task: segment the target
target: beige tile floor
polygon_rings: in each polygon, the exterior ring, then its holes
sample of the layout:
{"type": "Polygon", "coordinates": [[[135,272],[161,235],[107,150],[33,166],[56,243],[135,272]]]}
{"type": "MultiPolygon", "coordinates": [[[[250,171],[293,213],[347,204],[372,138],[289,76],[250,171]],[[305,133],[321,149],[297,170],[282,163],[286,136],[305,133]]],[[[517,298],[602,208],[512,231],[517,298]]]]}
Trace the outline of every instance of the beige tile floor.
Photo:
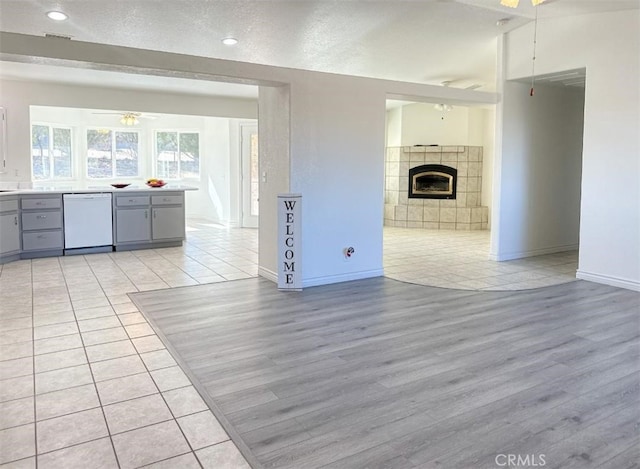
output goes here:
{"type": "Polygon", "coordinates": [[[575,281],[575,275],[577,268],[577,251],[572,251],[509,261],[497,262],[488,260],[490,231],[461,231],[431,230],[385,227],[384,234],[384,267],[386,276],[398,280],[431,286],[473,290],[519,290],[536,288],[575,281]]]}
{"type": "Polygon", "coordinates": [[[170,468],[248,468],[247,464],[187,377],[126,294],[132,292],[245,278],[257,275],[257,238],[255,230],[230,230],[200,222],[190,222],[187,243],[180,248],[53,258],[14,262],[0,267],[0,467],[25,468],[95,468],[165,467],[170,468]]]}
{"type": "MultiPolygon", "coordinates": [[[[130,468],[137,467],[174,468],[247,468],[247,463],[152,328],[130,300],[126,293],[246,278],[257,275],[257,230],[232,229],[190,220],[186,245],[176,248],[17,261],[0,267],[0,468],[89,468],[130,468]]],[[[488,233],[434,232],[393,228],[385,230],[385,271],[388,276],[417,283],[458,288],[530,288],[574,279],[575,252],[506,263],[487,262],[488,233]]]]}

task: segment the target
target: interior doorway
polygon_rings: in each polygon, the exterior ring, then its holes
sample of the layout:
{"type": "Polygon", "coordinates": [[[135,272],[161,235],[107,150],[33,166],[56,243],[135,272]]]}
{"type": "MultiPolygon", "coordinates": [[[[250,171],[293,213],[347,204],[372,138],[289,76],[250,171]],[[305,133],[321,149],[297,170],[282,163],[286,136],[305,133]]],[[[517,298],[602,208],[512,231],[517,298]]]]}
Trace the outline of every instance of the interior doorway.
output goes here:
{"type": "Polygon", "coordinates": [[[258,228],[259,212],[259,177],[258,136],[258,128],[257,124],[250,124],[241,124],[241,148],[242,204],[241,226],[244,228],[258,228]]]}
{"type": "Polygon", "coordinates": [[[506,84],[509,110],[517,115],[509,119],[512,127],[504,138],[514,145],[503,157],[499,175],[509,169],[509,189],[501,208],[512,216],[507,238],[514,246],[504,258],[492,258],[490,235],[501,227],[488,222],[496,208],[493,202],[496,109],[455,106],[448,110],[432,104],[404,103],[387,109],[387,127],[385,159],[384,264],[385,275],[398,280],[439,287],[478,290],[516,290],[542,287],[576,280],[580,191],[583,90],[573,88],[565,89],[564,84],[541,83],[534,102],[528,94],[530,82],[506,84]],[[456,168],[458,181],[455,200],[412,198],[411,169],[437,164],[456,168]]]}

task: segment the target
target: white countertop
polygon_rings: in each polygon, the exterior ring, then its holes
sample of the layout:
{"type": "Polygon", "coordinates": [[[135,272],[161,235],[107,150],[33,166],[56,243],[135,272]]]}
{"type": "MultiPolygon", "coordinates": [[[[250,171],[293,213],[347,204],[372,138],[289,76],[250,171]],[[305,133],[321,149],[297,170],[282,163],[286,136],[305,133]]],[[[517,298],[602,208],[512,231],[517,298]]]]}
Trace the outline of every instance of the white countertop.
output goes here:
{"type": "Polygon", "coordinates": [[[107,193],[130,192],[148,192],[177,191],[193,191],[198,190],[198,187],[175,184],[168,184],[159,188],[150,187],[145,185],[139,185],[133,184],[125,188],[118,189],[109,185],[81,187],[71,186],[42,187],[28,188],[12,189],[0,191],[0,197],[12,195],[37,194],[91,193],[107,193]]]}

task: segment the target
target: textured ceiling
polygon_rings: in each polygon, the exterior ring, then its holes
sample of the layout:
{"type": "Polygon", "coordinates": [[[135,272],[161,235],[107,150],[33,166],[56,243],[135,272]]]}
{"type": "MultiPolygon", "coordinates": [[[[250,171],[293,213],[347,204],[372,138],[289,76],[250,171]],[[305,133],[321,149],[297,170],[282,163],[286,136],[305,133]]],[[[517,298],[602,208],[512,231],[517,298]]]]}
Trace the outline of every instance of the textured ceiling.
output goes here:
{"type": "MultiPolygon", "coordinates": [[[[494,89],[496,41],[500,34],[530,21],[535,11],[528,0],[522,0],[518,10],[499,6],[499,0],[413,0],[409,1],[341,0],[127,0],[58,0],[0,0],[0,30],[35,35],[49,33],[71,36],[73,40],[125,46],[295,68],[423,83],[438,84],[446,80],[453,80],[452,86],[465,87],[475,83],[483,85],[482,91],[494,89]],[[56,8],[69,14],[69,21],[55,22],[45,16],[46,11],[56,8]],[[222,46],[220,39],[227,36],[237,37],[240,42],[235,47],[222,46]],[[506,17],[513,18],[506,26],[496,27],[496,21],[506,17]]],[[[539,9],[540,16],[559,16],[638,7],[639,0],[548,0],[539,9]]]]}

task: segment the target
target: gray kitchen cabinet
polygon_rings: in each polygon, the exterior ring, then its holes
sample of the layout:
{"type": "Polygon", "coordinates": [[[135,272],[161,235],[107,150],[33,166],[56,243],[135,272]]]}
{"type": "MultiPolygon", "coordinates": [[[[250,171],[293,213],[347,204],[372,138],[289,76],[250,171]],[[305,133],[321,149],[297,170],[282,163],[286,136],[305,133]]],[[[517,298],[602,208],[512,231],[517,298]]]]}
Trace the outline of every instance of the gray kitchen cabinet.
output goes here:
{"type": "MultiPolygon", "coordinates": [[[[65,251],[65,207],[63,203],[63,194],[75,194],[87,191],[48,191],[40,193],[30,190],[26,193],[20,190],[3,194],[0,198],[0,264],[20,259],[29,259],[42,257],[70,255],[69,249],[65,251]]],[[[114,191],[112,196],[113,248],[118,251],[171,247],[181,246],[186,238],[185,221],[185,199],[184,190],[152,189],[139,189],[141,190],[114,191]]]]}
{"type": "Polygon", "coordinates": [[[185,239],[185,221],[184,198],[184,192],[167,192],[165,193],[152,195],[151,199],[152,213],[152,237],[154,241],[165,242],[172,240],[181,240],[185,239]]]}
{"type": "Polygon", "coordinates": [[[137,249],[157,247],[179,246],[185,238],[185,227],[184,194],[180,192],[169,192],[162,191],[162,193],[136,192],[116,195],[114,201],[115,239],[116,250],[137,249]]]}
{"type": "MultiPolygon", "coordinates": [[[[63,234],[61,230],[51,230],[47,231],[23,232],[22,239],[23,247],[23,251],[39,251],[56,250],[60,249],[64,244],[63,234]]],[[[59,254],[51,254],[55,256],[59,254]]]]}
{"type": "Polygon", "coordinates": [[[149,194],[141,193],[130,193],[128,194],[116,195],[113,200],[114,208],[115,236],[114,236],[116,248],[119,246],[132,245],[136,248],[151,242],[150,198],[149,194]]]}
{"type": "Polygon", "coordinates": [[[115,218],[116,224],[116,244],[129,243],[142,243],[151,241],[151,225],[149,217],[149,207],[137,208],[120,209],[116,210],[116,214],[115,218]]]}
{"type": "Polygon", "coordinates": [[[60,194],[52,195],[21,196],[20,200],[21,208],[21,224],[22,258],[29,258],[51,256],[58,256],[63,254],[64,245],[62,207],[62,198],[60,194]]]}
{"type": "Polygon", "coordinates": [[[153,216],[152,217],[152,234],[153,240],[182,239],[185,237],[185,222],[184,208],[182,205],[178,207],[152,207],[153,216]]]}
{"type": "Polygon", "coordinates": [[[16,252],[19,252],[20,248],[20,231],[17,213],[13,214],[0,214],[0,256],[2,256],[16,252]]]}
{"type": "Polygon", "coordinates": [[[46,229],[56,229],[62,227],[62,212],[58,210],[54,211],[41,211],[27,212],[25,211],[21,214],[22,226],[23,231],[39,230],[46,229]]]}
{"type": "Polygon", "coordinates": [[[18,199],[17,198],[3,198],[0,202],[0,262],[12,260],[19,258],[20,248],[20,227],[18,209],[18,199]]]}

